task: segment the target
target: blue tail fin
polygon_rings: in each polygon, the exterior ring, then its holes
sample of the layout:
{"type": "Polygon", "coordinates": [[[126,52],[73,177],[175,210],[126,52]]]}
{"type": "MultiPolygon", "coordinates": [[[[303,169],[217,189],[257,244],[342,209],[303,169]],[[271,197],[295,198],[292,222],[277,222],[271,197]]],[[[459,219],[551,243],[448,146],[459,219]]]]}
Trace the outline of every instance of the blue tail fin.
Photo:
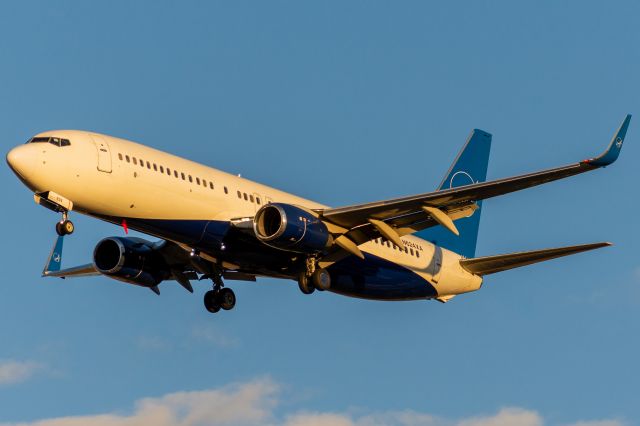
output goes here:
{"type": "MultiPolygon", "coordinates": [[[[486,178],[492,135],[481,130],[473,129],[466,143],[456,158],[437,190],[443,190],[479,182],[484,182],[486,178]]],[[[475,257],[475,251],[478,234],[482,203],[478,201],[478,207],[471,217],[459,219],[454,223],[460,232],[460,236],[455,235],[441,226],[432,227],[416,233],[417,236],[469,258],[475,257]]]]}

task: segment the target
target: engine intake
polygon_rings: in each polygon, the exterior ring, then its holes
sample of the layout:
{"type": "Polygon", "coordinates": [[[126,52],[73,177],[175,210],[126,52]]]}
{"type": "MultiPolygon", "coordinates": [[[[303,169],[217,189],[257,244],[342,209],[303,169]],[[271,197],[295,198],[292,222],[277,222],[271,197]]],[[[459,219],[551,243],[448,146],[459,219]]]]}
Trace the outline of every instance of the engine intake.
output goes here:
{"type": "Polygon", "coordinates": [[[283,250],[304,253],[316,253],[325,249],[328,245],[331,237],[325,224],[311,213],[299,207],[293,205],[280,203],[269,203],[258,210],[254,219],[254,232],[260,241],[270,246],[283,250]]]}
{"type": "Polygon", "coordinates": [[[102,240],[95,246],[93,259],[96,270],[102,274],[114,279],[133,284],[146,287],[152,287],[169,278],[170,274],[168,266],[157,250],[157,244],[142,239],[136,238],[109,237],[102,240]]]}

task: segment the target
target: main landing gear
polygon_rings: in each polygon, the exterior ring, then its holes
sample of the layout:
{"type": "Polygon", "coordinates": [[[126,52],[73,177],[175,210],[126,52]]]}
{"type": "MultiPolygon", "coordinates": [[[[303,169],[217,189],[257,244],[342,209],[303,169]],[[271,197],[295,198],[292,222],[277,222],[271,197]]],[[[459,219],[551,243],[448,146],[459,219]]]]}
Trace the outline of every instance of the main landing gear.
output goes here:
{"type": "Polygon", "coordinates": [[[68,212],[62,212],[62,219],[55,225],[56,233],[61,236],[69,235],[73,233],[75,229],[74,224],[68,218],[68,212]]]}
{"type": "Polygon", "coordinates": [[[224,283],[222,279],[223,270],[214,263],[208,262],[201,258],[199,252],[193,249],[190,256],[191,263],[195,270],[201,274],[200,280],[211,279],[213,283],[213,289],[205,293],[203,302],[207,311],[211,313],[217,313],[221,309],[226,310],[230,310],[234,308],[236,303],[236,297],[234,292],[230,289],[224,287],[224,283]]]}
{"type": "Polygon", "coordinates": [[[298,285],[303,294],[312,294],[317,289],[320,291],[328,290],[331,286],[331,278],[329,272],[325,269],[316,267],[316,262],[314,258],[308,258],[305,265],[305,270],[298,275],[298,285]]]}
{"type": "Polygon", "coordinates": [[[214,282],[213,290],[206,292],[204,296],[204,305],[208,312],[212,313],[216,313],[220,311],[220,309],[226,310],[230,310],[234,308],[236,304],[236,296],[232,289],[223,287],[224,284],[219,274],[211,278],[214,282]]]}

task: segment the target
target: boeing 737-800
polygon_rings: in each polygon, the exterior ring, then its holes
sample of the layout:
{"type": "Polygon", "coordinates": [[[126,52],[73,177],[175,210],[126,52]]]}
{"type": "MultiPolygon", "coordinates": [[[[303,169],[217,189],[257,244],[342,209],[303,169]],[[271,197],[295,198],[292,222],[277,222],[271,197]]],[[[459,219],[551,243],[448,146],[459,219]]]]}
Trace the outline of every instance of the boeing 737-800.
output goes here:
{"type": "Polygon", "coordinates": [[[326,290],[348,296],[380,300],[435,299],[444,303],[457,295],[480,289],[484,275],[609,245],[600,243],[476,258],[475,253],[482,200],[557,180],[610,165],[619,155],[631,117],[627,115],[603,155],[571,165],[493,181],[485,181],[492,135],[475,129],[435,192],[339,208],[333,208],[136,143],[87,131],[64,130],[43,132],[7,153],[7,162],[16,175],[34,194],[35,202],[62,215],[56,226],[58,235],[42,275],[60,278],[101,275],[160,292],[158,285],[163,281],[174,280],[193,293],[192,280],[211,279],[213,288],[204,297],[205,308],[211,312],[233,309],[236,299],[232,290],[224,285],[224,280],[255,281],[258,276],[296,280],[303,294],[326,290]],[[107,237],[96,244],[90,264],[61,270],[63,238],[75,230],[68,217],[71,210],[109,222],[159,238],[156,242],[125,236],[107,237]]]}

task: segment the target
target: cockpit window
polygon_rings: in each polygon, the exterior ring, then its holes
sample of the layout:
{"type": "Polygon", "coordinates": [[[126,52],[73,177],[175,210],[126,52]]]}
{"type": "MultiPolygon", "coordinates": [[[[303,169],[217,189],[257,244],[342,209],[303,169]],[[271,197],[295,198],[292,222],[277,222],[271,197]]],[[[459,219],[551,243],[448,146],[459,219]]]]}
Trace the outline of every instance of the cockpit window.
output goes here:
{"type": "Polygon", "coordinates": [[[70,145],[70,141],[67,139],[63,139],[55,137],[35,137],[30,139],[27,143],[50,143],[57,146],[61,147],[68,146],[70,145]]]}
{"type": "Polygon", "coordinates": [[[30,139],[28,143],[45,143],[49,142],[50,138],[51,137],[35,137],[31,139],[30,139]]]}

